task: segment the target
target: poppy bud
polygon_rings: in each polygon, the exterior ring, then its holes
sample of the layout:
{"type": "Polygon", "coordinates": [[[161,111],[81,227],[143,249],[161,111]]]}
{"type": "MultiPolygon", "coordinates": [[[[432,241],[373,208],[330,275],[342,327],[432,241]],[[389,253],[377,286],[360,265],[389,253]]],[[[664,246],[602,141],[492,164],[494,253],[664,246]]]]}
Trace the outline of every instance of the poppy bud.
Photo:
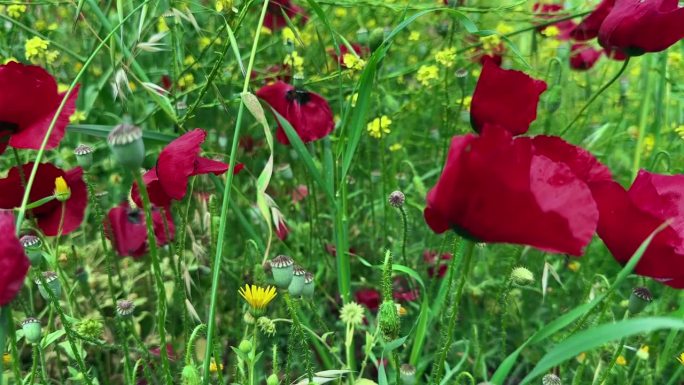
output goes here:
{"type": "Polygon", "coordinates": [[[561,104],[562,96],[562,86],[553,86],[546,92],[545,99],[545,106],[547,111],[551,114],[558,110],[561,104]]]}
{"type": "Polygon", "coordinates": [[[25,319],[21,324],[23,332],[27,342],[34,344],[39,343],[42,336],[42,330],[40,321],[37,319],[32,317],[28,317],[30,318],[25,319]]]}
{"type": "Polygon", "coordinates": [[[294,267],[294,263],[293,259],[288,256],[284,255],[280,255],[270,260],[270,265],[271,269],[276,286],[282,289],[287,288],[290,284],[292,280],[293,276],[294,267]]]}
{"type": "Polygon", "coordinates": [[[305,297],[309,298],[313,298],[315,286],[314,281],[314,275],[308,272],[306,272],[304,278],[304,286],[302,291],[302,295],[305,297]]]}
{"type": "Polygon", "coordinates": [[[393,191],[389,196],[388,201],[390,205],[396,208],[399,208],[403,206],[405,202],[405,195],[400,191],[393,191]]]}
{"type": "Polygon", "coordinates": [[[20,238],[20,242],[24,248],[25,251],[31,263],[31,265],[36,266],[40,264],[43,260],[42,251],[42,242],[40,238],[36,236],[32,235],[25,235],[20,238]]]}
{"type": "Polygon", "coordinates": [[[528,269],[524,267],[516,267],[511,271],[510,279],[516,284],[521,286],[525,286],[534,283],[534,276],[532,272],[528,269]]]}
{"type": "Polygon", "coordinates": [[[60,176],[56,178],[54,182],[55,184],[54,192],[54,196],[58,201],[63,202],[67,201],[71,196],[71,191],[64,178],[60,176]]]}
{"type": "Polygon", "coordinates": [[[376,50],[382,43],[384,39],[384,29],[379,27],[374,29],[373,29],[370,34],[368,40],[368,44],[371,50],[372,51],[376,50]]]}
{"type": "Polygon", "coordinates": [[[93,158],[93,154],[94,150],[89,146],[81,144],[74,149],[74,153],[76,157],[77,162],[83,169],[87,170],[92,164],[93,158]]]}
{"type": "Polygon", "coordinates": [[[391,341],[395,339],[399,336],[400,326],[400,321],[396,306],[392,300],[385,300],[381,305],[378,312],[379,326],[382,333],[386,341],[391,341]]]}
{"type": "Polygon", "coordinates": [[[280,382],[278,377],[277,374],[273,373],[268,377],[266,381],[267,385],[279,385],[280,382]]]}
{"type": "Polygon", "coordinates": [[[550,373],[545,375],[542,379],[542,384],[545,385],[562,385],[562,381],[561,380],[557,375],[550,373]]]}
{"type": "Polygon", "coordinates": [[[200,375],[197,369],[194,365],[190,364],[184,367],[181,374],[182,385],[201,385],[200,375]]]}
{"type": "Polygon", "coordinates": [[[116,311],[119,316],[123,317],[127,317],[133,314],[133,313],[135,309],[135,304],[130,300],[125,299],[123,300],[118,300],[116,304],[116,311]]]}
{"type": "Polygon", "coordinates": [[[645,287],[637,287],[633,289],[633,290],[629,300],[628,311],[629,309],[630,314],[635,315],[639,313],[644,310],[647,305],[652,302],[653,298],[650,290],[645,287]]]}
{"type": "Polygon", "coordinates": [[[306,271],[301,266],[295,265],[293,269],[293,274],[292,279],[288,287],[288,290],[291,295],[296,297],[301,295],[305,284],[305,279],[306,271]]]}
{"type": "Polygon", "coordinates": [[[400,375],[401,383],[405,385],[414,385],[416,382],[416,369],[413,365],[407,364],[402,364],[400,367],[400,375]]]}
{"type": "Polygon", "coordinates": [[[250,353],[253,347],[253,345],[251,341],[249,340],[242,340],[239,345],[238,348],[242,353],[246,354],[250,353]]]}
{"type": "Polygon", "coordinates": [[[36,280],[35,282],[37,285],[40,293],[43,299],[50,301],[50,298],[48,290],[50,290],[57,299],[61,296],[61,285],[59,281],[56,273],[51,271],[47,271],[42,273],[44,279],[47,287],[43,286],[40,280],[36,280]]]}
{"type": "Polygon", "coordinates": [[[116,159],[122,166],[131,170],[137,170],[142,166],[145,154],[145,149],[142,137],[142,129],[129,123],[124,123],[114,127],[108,136],[108,143],[110,148],[116,159]]]}
{"type": "Polygon", "coordinates": [[[356,37],[358,42],[363,45],[367,44],[369,40],[369,31],[365,28],[361,27],[356,33],[356,37]]]}

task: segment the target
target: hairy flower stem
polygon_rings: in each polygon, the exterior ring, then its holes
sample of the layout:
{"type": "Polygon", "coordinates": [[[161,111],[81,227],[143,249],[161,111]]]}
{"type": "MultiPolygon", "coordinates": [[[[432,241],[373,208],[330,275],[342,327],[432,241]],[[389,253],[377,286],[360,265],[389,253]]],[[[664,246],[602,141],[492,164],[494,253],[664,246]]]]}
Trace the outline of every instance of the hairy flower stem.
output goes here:
{"type": "Polygon", "coordinates": [[[134,171],[134,177],[138,186],[143,203],[143,210],[145,214],[145,219],[147,231],[149,254],[151,258],[155,288],[157,293],[157,306],[156,313],[158,331],[160,338],[160,346],[161,368],[163,374],[164,382],[168,385],[172,384],[173,380],[170,371],[169,364],[169,360],[166,348],[167,343],[166,334],[166,316],[167,312],[166,295],[158,252],[153,224],[151,204],[146,186],[144,182],[140,170],[134,171]]]}
{"type": "Polygon", "coordinates": [[[406,248],[408,235],[408,217],[405,209],[403,205],[398,208],[400,212],[402,220],[403,231],[402,246],[402,258],[404,265],[408,267],[408,261],[406,252],[406,248]]]}
{"type": "MultiPolygon", "coordinates": [[[[204,362],[203,361],[202,380],[204,385],[208,385],[210,377],[210,366],[214,339],[217,309],[218,291],[221,270],[220,265],[224,250],[223,250],[227,224],[227,220],[230,202],[230,192],[232,191],[233,171],[236,163],[237,149],[245,106],[243,101],[239,105],[231,148],[229,162],[229,170],[226,174],[226,182],[224,187],[218,233],[215,254],[213,259],[212,280],[209,309],[207,337],[207,345],[204,362]]],[[[247,71],[243,74],[245,78],[243,85],[242,93],[247,93],[249,89],[250,75],[253,67],[262,27],[266,13],[269,4],[269,0],[265,0],[263,4],[258,24],[255,32],[255,36],[251,50],[247,71]]]]}
{"type": "MultiPolygon", "coordinates": [[[[605,385],[609,375],[612,369],[615,365],[622,352],[624,345],[626,341],[626,337],[623,337],[620,341],[618,346],[611,359],[611,360],[601,376],[597,384],[600,385],[605,385]]],[[[623,319],[624,320],[628,319],[629,315],[629,308],[625,312],[623,319]]]]}
{"type": "Polygon", "coordinates": [[[649,115],[651,100],[649,93],[651,92],[651,83],[652,75],[651,77],[652,60],[649,56],[646,66],[646,70],[643,79],[644,84],[643,89],[644,98],[642,99],[639,123],[638,135],[635,150],[632,171],[632,180],[635,179],[639,171],[641,162],[642,154],[644,151],[644,141],[646,129],[651,115],[649,115]]]}
{"type": "Polygon", "coordinates": [[[440,346],[437,360],[434,362],[433,367],[430,384],[440,384],[443,376],[443,370],[447,355],[450,349],[458,318],[459,306],[463,295],[463,291],[470,271],[472,261],[472,257],[474,249],[474,242],[469,240],[464,240],[465,244],[463,267],[457,290],[451,304],[449,311],[450,315],[446,333],[443,337],[440,346]]]}

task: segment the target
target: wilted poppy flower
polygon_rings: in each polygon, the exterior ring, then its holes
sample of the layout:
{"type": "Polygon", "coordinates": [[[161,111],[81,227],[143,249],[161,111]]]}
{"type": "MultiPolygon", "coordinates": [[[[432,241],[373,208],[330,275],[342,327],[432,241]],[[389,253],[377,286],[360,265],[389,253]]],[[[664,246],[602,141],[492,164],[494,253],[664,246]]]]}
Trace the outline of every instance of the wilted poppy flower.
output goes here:
{"type": "Polygon", "coordinates": [[[308,17],[302,8],[294,4],[289,0],[271,0],[268,6],[267,12],[264,21],[264,27],[265,27],[271,30],[276,30],[285,27],[287,24],[287,20],[283,14],[284,13],[289,19],[293,19],[297,16],[301,16],[302,23],[306,23],[308,17]]]}
{"type": "MultiPolygon", "coordinates": [[[[222,174],[228,170],[228,164],[199,156],[201,150],[200,146],[206,138],[206,132],[201,129],[195,129],[184,134],[170,143],[161,151],[155,167],[147,171],[143,176],[143,181],[147,187],[151,202],[155,205],[161,207],[169,207],[171,200],[182,200],[186,193],[189,178],[196,175],[212,173],[216,175],[222,174]]],[[[136,184],[134,185],[132,194],[137,204],[142,206],[136,184]]],[[[235,174],[242,170],[243,164],[238,164],[235,168],[235,174]]]]}
{"type": "MultiPolygon", "coordinates": [[[[42,68],[37,66],[25,65],[12,61],[0,66],[0,155],[4,152],[7,146],[23,149],[39,149],[55,114],[66,93],[59,93],[57,84],[54,78],[42,68]]],[[[47,143],[46,149],[56,148],[64,135],[65,129],[69,122],[69,117],[74,113],[76,100],[78,96],[78,88],[74,88],[70,94],[57,120],[47,143]]]]}
{"type": "Polygon", "coordinates": [[[6,305],[13,300],[22,287],[30,264],[22,246],[15,234],[16,232],[14,215],[10,212],[6,211],[0,211],[0,233],[3,235],[0,241],[0,306],[6,305]]]}
{"type": "Polygon", "coordinates": [[[598,212],[589,184],[610,178],[606,168],[585,151],[569,144],[559,138],[546,136],[513,138],[510,132],[500,127],[485,126],[481,135],[454,136],[442,176],[428,194],[424,214],[427,224],[438,234],[451,228],[463,235],[485,242],[501,242],[530,245],[543,250],[579,255],[591,239],[598,223],[598,212]]]}
{"type": "Polygon", "coordinates": [[[577,43],[572,45],[571,52],[570,61],[570,65],[572,69],[579,70],[587,70],[593,67],[603,53],[603,50],[598,50],[586,44],[577,43]]]}
{"type": "MultiPolygon", "coordinates": [[[[108,217],[108,235],[112,241],[117,252],[121,256],[130,256],[136,258],[143,256],[147,250],[147,231],[144,212],[140,209],[135,208],[131,208],[128,202],[123,202],[119,205],[109,210],[108,217]]],[[[168,226],[168,238],[164,218],[159,208],[154,207],[152,212],[153,226],[157,244],[162,245],[167,244],[173,237],[175,233],[175,226],[168,210],[165,210],[166,218],[166,226],[168,226]]]]}
{"type": "Polygon", "coordinates": [[[584,41],[592,39],[598,36],[601,25],[612,9],[615,4],[615,0],[602,0],[600,4],[595,8],[593,12],[586,17],[571,31],[570,36],[574,39],[580,41],[584,41]]]}
{"type": "Polygon", "coordinates": [[[657,52],[662,51],[684,38],[684,7],[679,7],[679,0],[616,0],[615,5],[600,26],[598,37],[599,42],[602,46],[611,50],[620,50],[631,56],[636,56],[649,52],[657,52]]]}
{"type": "Polygon", "coordinates": [[[513,135],[524,134],[528,130],[531,123],[536,119],[539,96],[548,88],[544,81],[534,79],[522,72],[513,70],[506,70],[501,68],[491,60],[486,60],[476,86],[473,96],[470,110],[471,114],[471,124],[476,131],[480,131],[483,126],[487,124],[498,125],[509,130],[513,135]]]}
{"type": "MultiPolygon", "coordinates": [[[[333,114],[326,100],[318,94],[300,89],[286,83],[280,81],[263,87],[257,91],[257,96],[265,101],[290,123],[301,139],[305,143],[323,138],[331,133],[334,128],[333,114]]],[[[278,141],[284,144],[289,144],[289,140],[278,121],[278,129],[276,135],[278,141]]]]}
{"type": "MultiPolygon", "coordinates": [[[[346,67],[344,60],[344,56],[350,52],[349,48],[345,44],[341,44],[338,46],[340,51],[339,57],[334,49],[330,49],[329,52],[332,57],[336,61],[344,68],[346,67]]],[[[356,56],[360,57],[364,57],[368,52],[367,48],[353,42],[351,45],[356,56]]]]}
{"type": "MultiPolygon", "coordinates": [[[[60,223],[62,223],[61,234],[67,234],[78,228],[83,220],[88,200],[86,186],[82,178],[83,171],[79,166],[68,171],[64,171],[49,163],[41,163],[38,167],[35,179],[29,197],[29,202],[35,202],[41,199],[55,195],[59,183],[59,187],[68,190],[68,198],[62,202],[56,199],[50,201],[29,211],[28,216],[35,218],[38,225],[46,236],[55,236],[60,233],[60,223]]],[[[6,178],[0,180],[0,208],[9,209],[20,207],[24,192],[21,174],[18,167],[12,167],[6,178]]],[[[29,163],[22,166],[23,175],[27,178],[33,168],[33,163],[29,163]]]]}
{"type": "Polygon", "coordinates": [[[380,303],[380,294],[377,290],[371,289],[360,289],[355,294],[356,302],[365,306],[372,311],[377,311],[380,303]]]}
{"type": "Polygon", "coordinates": [[[673,222],[654,237],[635,269],[638,274],[656,279],[673,287],[684,288],[684,213],[682,209],[684,202],[684,175],[675,175],[671,176],[655,174],[641,170],[630,188],[626,190],[616,182],[606,182],[598,184],[593,189],[600,215],[598,227],[598,234],[619,263],[625,265],[644,240],[659,226],[669,219],[673,222]]]}

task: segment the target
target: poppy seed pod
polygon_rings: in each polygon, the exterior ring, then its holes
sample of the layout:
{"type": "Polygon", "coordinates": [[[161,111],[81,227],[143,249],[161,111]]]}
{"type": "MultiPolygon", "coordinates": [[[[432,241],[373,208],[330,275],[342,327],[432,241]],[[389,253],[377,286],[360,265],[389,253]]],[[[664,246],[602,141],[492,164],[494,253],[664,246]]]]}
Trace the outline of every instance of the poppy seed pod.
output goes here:
{"type": "Polygon", "coordinates": [[[284,255],[280,255],[270,260],[270,264],[271,270],[275,283],[279,288],[284,289],[288,287],[292,281],[294,269],[294,263],[293,259],[288,256],[284,255]]]}
{"type": "Polygon", "coordinates": [[[32,266],[36,266],[40,264],[43,260],[42,251],[42,242],[40,238],[36,236],[32,235],[25,235],[20,238],[20,242],[24,249],[24,250],[30,261],[32,266]]]}
{"type": "Polygon", "coordinates": [[[134,302],[130,300],[125,299],[123,300],[118,300],[116,304],[116,311],[119,316],[123,317],[127,317],[133,314],[134,310],[135,310],[135,306],[134,302]]]}
{"type": "Polygon", "coordinates": [[[145,149],[142,137],[142,129],[129,123],[123,123],[113,128],[109,134],[107,139],[109,146],[117,161],[125,168],[132,170],[137,170],[142,166],[145,154],[145,149]]]}
{"type": "Polygon", "coordinates": [[[562,385],[562,381],[561,380],[557,375],[550,373],[545,375],[542,379],[542,384],[545,385],[562,385]]]}
{"type": "Polygon", "coordinates": [[[292,279],[288,287],[288,290],[291,295],[296,297],[301,295],[305,285],[305,276],[307,272],[301,266],[295,265],[293,269],[293,274],[292,279]]]}
{"type": "Polygon", "coordinates": [[[630,295],[628,309],[630,314],[634,315],[638,314],[645,309],[648,304],[652,302],[653,298],[651,293],[649,289],[645,287],[635,287],[630,295]]]}
{"type": "Polygon", "coordinates": [[[402,385],[414,385],[416,382],[416,369],[413,365],[407,364],[402,364],[400,367],[400,377],[402,385]]]}
{"type": "Polygon", "coordinates": [[[34,344],[39,343],[42,336],[42,329],[40,321],[35,318],[31,317],[24,320],[21,324],[23,332],[27,342],[34,344]]]}
{"type": "Polygon", "coordinates": [[[277,374],[274,373],[269,376],[266,381],[267,385],[278,385],[280,382],[278,378],[277,374]]]}
{"type": "Polygon", "coordinates": [[[94,150],[89,146],[81,144],[74,149],[74,153],[76,157],[77,163],[86,171],[92,164],[93,158],[93,154],[94,150]]]}
{"type": "Polygon", "coordinates": [[[313,298],[315,286],[314,279],[314,275],[308,272],[306,272],[304,276],[304,286],[302,291],[302,295],[305,297],[309,298],[313,298]]]}
{"type": "Polygon", "coordinates": [[[399,208],[403,206],[405,202],[405,196],[402,192],[397,190],[391,193],[388,198],[388,202],[392,207],[399,208]]]}
{"type": "Polygon", "coordinates": [[[37,285],[40,293],[43,298],[48,301],[51,299],[48,290],[50,290],[57,299],[61,296],[61,284],[56,273],[51,271],[41,273],[45,282],[47,287],[44,287],[41,281],[37,279],[35,282],[37,285]]]}

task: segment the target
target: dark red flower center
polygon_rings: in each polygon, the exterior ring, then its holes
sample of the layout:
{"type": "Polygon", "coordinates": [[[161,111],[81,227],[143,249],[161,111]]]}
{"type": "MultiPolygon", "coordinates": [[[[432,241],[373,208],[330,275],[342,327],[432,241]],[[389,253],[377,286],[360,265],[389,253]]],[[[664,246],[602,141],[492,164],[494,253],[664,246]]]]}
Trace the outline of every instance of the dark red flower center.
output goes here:
{"type": "Polygon", "coordinates": [[[288,101],[295,101],[299,103],[300,105],[305,104],[310,100],[310,93],[304,90],[298,89],[295,89],[288,91],[286,97],[288,101]]]}
{"type": "Polygon", "coordinates": [[[129,209],[131,210],[127,210],[127,220],[131,223],[135,224],[139,224],[141,223],[141,219],[140,210],[136,209],[129,209]]]}
{"type": "Polygon", "coordinates": [[[19,130],[19,125],[14,123],[4,121],[0,121],[0,143],[5,143],[9,141],[9,138],[11,134],[19,130]]]}

